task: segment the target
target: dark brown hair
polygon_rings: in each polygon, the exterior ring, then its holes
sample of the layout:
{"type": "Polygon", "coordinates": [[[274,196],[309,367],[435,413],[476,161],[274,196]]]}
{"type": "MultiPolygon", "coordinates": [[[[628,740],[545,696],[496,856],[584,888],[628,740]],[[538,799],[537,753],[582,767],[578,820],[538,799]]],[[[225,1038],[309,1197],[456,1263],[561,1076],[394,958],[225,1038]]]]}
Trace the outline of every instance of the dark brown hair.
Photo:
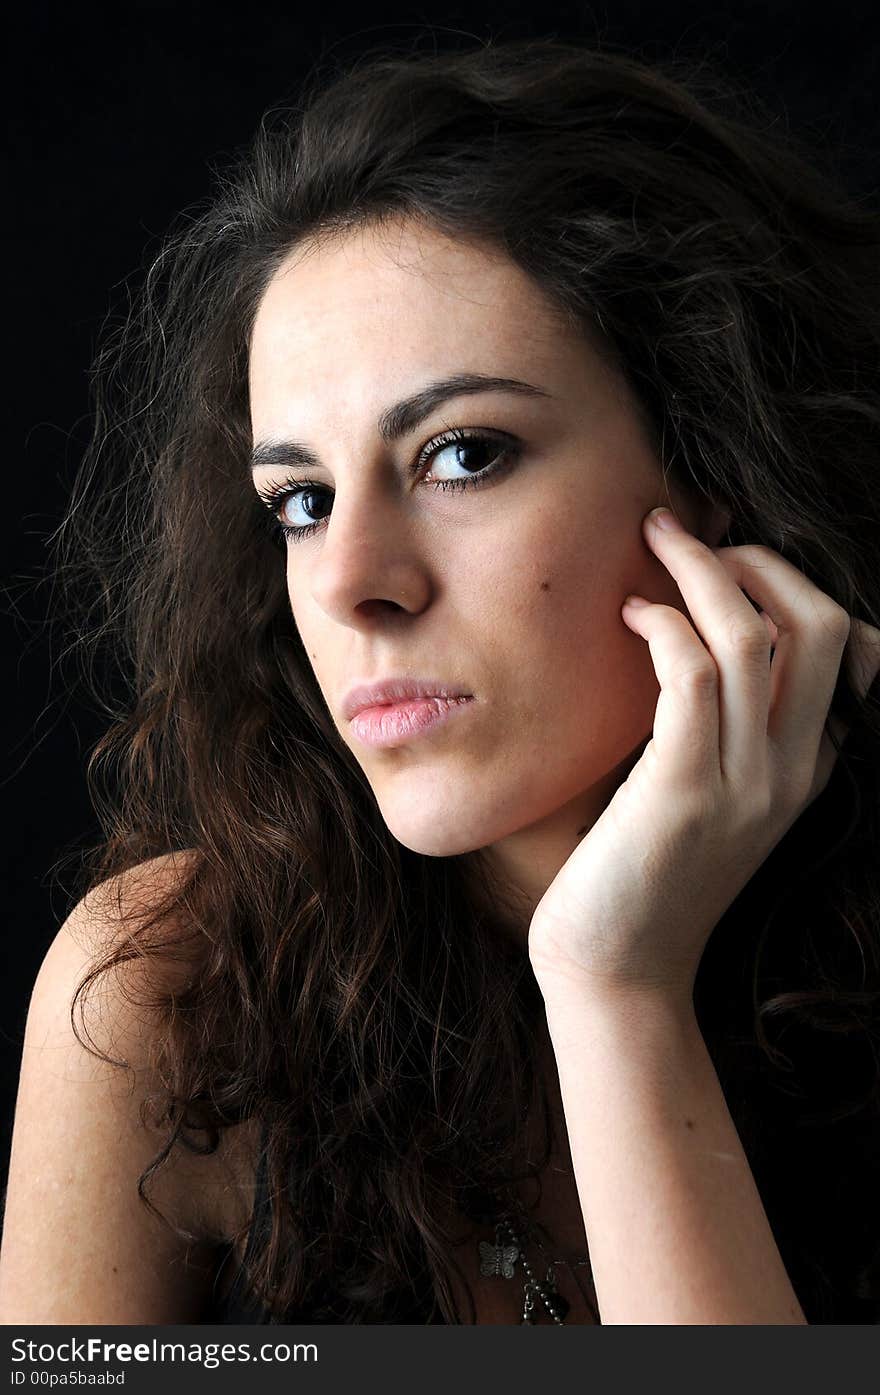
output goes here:
{"type": "MultiPolygon", "coordinates": [[[[59,533],[56,576],[72,609],[75,647],[107,723],[88,768],[103,835],[86,860],[81,893],[162,854],[187,851],[172,891],[141,908],[77,992],[133,956],[155,967],[156,1056],[165,1090],[150,1102],[161,1140],[139,1190],[178,1147],[212,1150],[228,1125],[259,1117],[264,1128],[272,1223],[254,1248],[249,1279],[274,1316],[323,1322],[459,1321],[447,1283],[440,1201],[523,1170],[522,1125],[536,1086],[532,1048],[543,1005],[528,963],[469,894],[462,859],[417,856],[390,836],[365,777],[331,721],[291,616],[284,567],[249,479],[248,342],[257,306],[272,274],[296,243],[401,216],[502,249],[584,333],[598,334],[637,394],[664,469],[693,493],[732,511],[728,543],[761,542],[783,553],[853,616],[880,626],[880,402],[878,388],[880,215],[844,190],[828,163],[706,63],[643,60],[578,41],[489,41],[454,52],[372,52],[328,78],[315,73],[295,104],[268,112],[250,146],[217,173],[215,195],[170,230],[121,326],[107,329],[94,366],[95,430],[59,533]],[[169,955],[188,965],[174,991],[158,987],[169,955]]],[[[713,931],[694,986],[696,1011],[790,1276],[810,1322],[868,1322],[880,1319],[878,1064],[880,925],[877,689],[862,702],[842,673],[831,708],[852,726],[829,785],[774,850],[713,931]]]]}

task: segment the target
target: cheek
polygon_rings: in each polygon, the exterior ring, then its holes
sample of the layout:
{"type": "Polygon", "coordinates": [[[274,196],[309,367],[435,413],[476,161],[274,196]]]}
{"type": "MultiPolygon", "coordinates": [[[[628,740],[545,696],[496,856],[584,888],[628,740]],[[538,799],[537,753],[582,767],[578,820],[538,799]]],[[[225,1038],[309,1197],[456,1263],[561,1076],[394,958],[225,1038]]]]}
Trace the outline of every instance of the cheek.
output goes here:
{"type": "Polygon", "coordinates": [[[327,645],[328,625],[315,608],[304,604],[288,578],[288,595],[290,608],[296,629],[309,663],[319,683],[325,674],[328,658],[327,645]]]}
{"type": "Polygon", "coordinates": [[[627,631],[619,614],[626,594],[633,589],[647,559],[640,555],[639,539],[628,549],[609,546],[608,538],[620,539],[622,524],[596,524],[562,509],[555,519],[541,518],[525,534],[519,533],[516,547],[502,546],[485,551],[481,583],[483,596],[492,598],[492,611],[497,621],[499,613],[505,616],[505,628],[529,639],[530,649],[568,652],[571,658],[604,649],[611,638],[627,631]]]}
{"type": "Polygon", "coordinates": [[[514,588],[508,568],[504,626],[501,630],[506,650],[521,675],[524,669],[541,681],[541,727],[552,711],[557,732],[571,727],[569,749],[583,739],[592,750],[601,749],[612,762],[621,759],[651,729],[659,688],[647,642],[628,627],[620,614],[626,594],[636,590],[673,604],[678,592],[667,572],[658,578],[658,563],[644,548],[636,518],[632,545],[621,549],[619,542],[624,526],[618,521],[613,531],[603,533],[592,526],[577,532],[574,521],[561,539],[546,531],[541,539],[533,535],[527,561],[522,562],[514,588]],[[613,550],[607,543],[608,536],[616,540],[613,550]]]}

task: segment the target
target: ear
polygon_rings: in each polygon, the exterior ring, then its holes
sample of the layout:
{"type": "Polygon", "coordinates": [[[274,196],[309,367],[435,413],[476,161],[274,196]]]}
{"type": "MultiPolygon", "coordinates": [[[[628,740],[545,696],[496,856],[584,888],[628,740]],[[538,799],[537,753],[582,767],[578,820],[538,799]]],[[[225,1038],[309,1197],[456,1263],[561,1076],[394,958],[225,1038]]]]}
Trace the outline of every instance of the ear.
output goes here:
{"type": "Polygon", "coordinates": [[[701,516],[699,530],[700,537],[707,545],[714,548],[721,544],[721,540],[729,529],[732,519],[732,514],[727,510],[715,505],[707,505],[705,511],[701,516]]]}

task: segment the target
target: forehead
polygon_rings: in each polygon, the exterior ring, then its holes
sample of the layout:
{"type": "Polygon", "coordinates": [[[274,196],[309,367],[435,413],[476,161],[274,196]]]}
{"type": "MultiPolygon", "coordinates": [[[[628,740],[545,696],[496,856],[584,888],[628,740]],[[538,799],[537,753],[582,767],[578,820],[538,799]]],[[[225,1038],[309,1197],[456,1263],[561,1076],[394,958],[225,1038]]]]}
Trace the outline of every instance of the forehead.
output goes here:
{"type": "Polygon", "coordinates": [[[255,317],[250,348],[251,384],[257,398],[295,373],[298,381],[315,385],[325,374],[347,369],[349,383],[355,381],[357,365],[367,365],[372,376],[383,366],[410,379],[448,365],[479,368],[490,362],[493,371],[500,371],[499,350],[510,368],[556,355],[560,338],[572,334],[566,317],[519,266],[498,248],[452,239],[434,229],[401,221],[386,227],[367,226],[295,247],[269,282],[255,317]]]}

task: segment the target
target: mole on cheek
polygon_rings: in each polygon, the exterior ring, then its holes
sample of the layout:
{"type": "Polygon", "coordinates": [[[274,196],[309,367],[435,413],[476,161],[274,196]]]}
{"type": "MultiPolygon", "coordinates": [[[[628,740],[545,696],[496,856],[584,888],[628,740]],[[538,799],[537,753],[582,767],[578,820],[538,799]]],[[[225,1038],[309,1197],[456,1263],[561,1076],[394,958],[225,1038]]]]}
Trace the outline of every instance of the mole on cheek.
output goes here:
{"type": "Polygon", "coordinates": [[[543,580],[540,584],[540,589],[543,591],[547,591],[550,589],[550,585],[549,580],[543,580]]]}

